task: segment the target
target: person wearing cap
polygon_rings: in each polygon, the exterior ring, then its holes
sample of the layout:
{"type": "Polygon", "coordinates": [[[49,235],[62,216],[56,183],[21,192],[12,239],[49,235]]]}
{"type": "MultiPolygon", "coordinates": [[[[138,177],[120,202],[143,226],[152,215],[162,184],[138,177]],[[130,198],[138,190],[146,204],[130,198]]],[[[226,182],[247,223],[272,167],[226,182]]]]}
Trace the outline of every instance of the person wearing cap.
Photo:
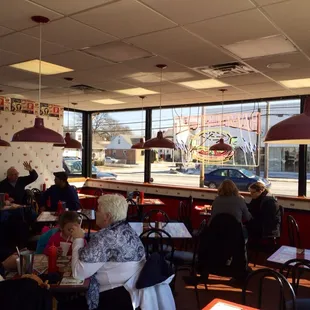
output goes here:
{"type": "Polygon", "coordinates": [[[76,189],[71,186],[68,182],[68,177],[65,172],[61,171],[61,172],[54,172],[55,180],[54,178],[55,185],[53,185],[44,192],[42,196],[41,202],[41,206],[45,209],[49,211],[56,211],[59,201],[66,203],[66,207],[71,211],[75,211],[80,209],[80,204],[78,196],[76,189]],[[48,199],[50,202],[50,207],[47,209],[47,205],[48,199]]]}
{"type": "Polygon", "coordinates": [[[9,200],[17,204],[25,204],[27,199],[25,189],[25,187],[37,180],[38,176],[37,172],[33,169],[30,162],[25,161],[23,164],[25,170],[29,172],[29,176],[23,176],[19,177],[19,173],[15,167],[10,167],[7,171],[7,176],[4,180],[0,182],[0,193],[7,193],[9,196],[9,200]]]}

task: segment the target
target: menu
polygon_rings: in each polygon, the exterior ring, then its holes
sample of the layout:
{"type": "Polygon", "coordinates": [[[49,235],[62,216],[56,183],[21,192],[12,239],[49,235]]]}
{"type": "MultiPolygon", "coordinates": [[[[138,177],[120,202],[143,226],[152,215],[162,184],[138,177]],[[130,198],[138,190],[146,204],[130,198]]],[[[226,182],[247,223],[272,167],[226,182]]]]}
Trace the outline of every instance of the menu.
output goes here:
{"type": "Polygon", "coordinates": [[[82,285],[84,284],[84,280],[79,280],[72,277],[63,277],[61,282],[60,285],[82,285]]]}

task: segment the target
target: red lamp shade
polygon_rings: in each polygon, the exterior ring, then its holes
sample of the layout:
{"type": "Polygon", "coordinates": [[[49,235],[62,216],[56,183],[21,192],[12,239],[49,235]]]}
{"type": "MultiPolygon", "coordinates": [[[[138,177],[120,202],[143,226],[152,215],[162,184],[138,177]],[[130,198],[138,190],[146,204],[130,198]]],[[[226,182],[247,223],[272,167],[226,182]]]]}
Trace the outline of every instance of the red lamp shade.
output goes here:
{"type": "Polygon", "coordinates": [[[69,149],[83,149],[82,145],[78,140],[71,138],[71,137],[70,133],[66,133],[65,137],[64,139],[65,143],[57,144],[59,143],[55,144],[54,143],[54,147],[63,147],[69,149]]]}
{"type": "Polygon", "coordinates": [[[10,147],[11,146],[10,143],[4,140],[3,141],[0,137],[0,147],[10,147]]]}
{"type": "Polygon", "coordinates": [[[214,151],[232,151],[233,149],[231,145],[224,143],[224,140],[221,138],[218,143],[215,144],[211,146],[209,150],[214,151]]]}
{"type": "Polygon", "coordinates": [[[13,135],[12,142],[31,142],[52,143],[63,143],[64,141],[62,135],[61,135],[55,131],[45,127],[43,118],[37,117],[36,116],[35,121],[35,122],[33,127],[26,128],[18,132],[13,135]]]}
{"type": "Polygon", "coordinates": [[[175,146],[174,142],[168,139],[163,137],[163,133],[162,131],[158,131],[157,136],[158,137],[147,140],[144,144],[144,148],[149,148],[147,149],[156,148],[169,148],[174,149],[175,147],[175,146]]]}
{"type": "Polygon", "coordinates": [[[310,97],[308,97],[305,102],[304,109],[304,113],[289,118],[278,123],[270,128],[265,138],[265,143],[280,144],[299,144],[303,145],[310,144],[310,97]]]}
{"type": "Polygon", "coordinates": [[[142,138],[139,139],[141,140],[137,143],[133,145],[132,145],[131,149],[145,149],[144,143],[144,139],[142,138]]]}

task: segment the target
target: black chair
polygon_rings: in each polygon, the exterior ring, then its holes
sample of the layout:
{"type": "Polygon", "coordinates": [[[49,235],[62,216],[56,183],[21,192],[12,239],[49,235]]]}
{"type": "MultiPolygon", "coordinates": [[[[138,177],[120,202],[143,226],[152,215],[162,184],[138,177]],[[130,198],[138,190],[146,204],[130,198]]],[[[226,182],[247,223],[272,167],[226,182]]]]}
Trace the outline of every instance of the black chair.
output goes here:
{"type": "MultiPolygon", "coordinates": [[[[300,279],[302,275],[305,271],[310,271],[310,261],[305,259],[301,259],[295,258],[297,259],[292,259],[286,262],[282,266],[280,269],[280,273],[284,275],[285,271],[286,273],[286,277],[287,279],[291,273],[292,279],[292,285],[296,295],[297,295],[299,286],[300,279]]],[[[310,301],[309,303],[309,310],[310,308],[310,301]]]]}
{"type": "Polygon", "coordinates": [[[90,238],[91,226],[91,221],[89,217],[83,213],[81,212],[78,213],[81,219],[81,220],[86,219],[87,223],[87,232],[86,239],[89,243],[90,238]]]}
{"type": "Polygon", "coordinates": [[[160,221],[166,224],[170,222],[170,221],[169,217],[165,211],[158,209],[153,209],[144,214],[143,218],[143,222],[149,222],[147,223],[155,222],[157,221],[157,217],[160,216],[162,220],[160,221]]]}
{"type": "Polygon", "coordinates": [[[179,222],[183,222],[186,227],[191,234],[193,230],[192,226],[191,217],[193,201],[193,198],[190,196],[188,201],[180,201],[179,207],[178,210],[178,220],[179,222]]]}
{"type": "Polygon", "coordinates": [[[99,196],[98,197],[103,195],[104,194],[104,190],[99,188],[98,188],[94,191],[93,195],[95,196],[99,196]]]}
{"type": "Polygon", "coordinates": [[[152,228],[150,229],[145,231],[140,234],[140,238],[145,247],[146,257],[148,258],[151,254],[155,252],[159,253],[162,257],[166,257],[168,251],[170,252],[170,256],[172,259],[170,262],[171,266],[173,265],[172,263],[175,249],[173,240],[170,234],[165,231],[161,229],[158,229],[152,228]]]}
{"type": "Polygon", "coordinates": [[[270,254],[276,251],[279,247],[279,242],[281,235],[283,227],[283,222],[284,210],[283,206],[279,205],[279,209],[278,212],[280,213],[280,217],[281,219],[279,224],[280,226],[280,235],[278,236],[262,236],[259,238],[250,240],[248,246],[253,248],[254,252],[254,257],[253,261],[254,267],[256,266],[256,262],[259,254],[261,252],[270,254]]]}
{"type": "Polygon", "coordinates": [[[75,189],[76,192],[78,192],[78,190],[76,186],[75,185],[71,185],[72,188],[75,189]]]}
{"type": "MultiPolygon", "coordinates": [[[[259,269],[251,273],[247,278],[244,285],[242,292],[242,303],[246,306],[246,294],[248,290],[249,283],[256,277],[259,279],[257,304],[255,307],[262,310],[262,301],[263,285],[267,277],[274,278],[279,286],[280,290],[279,297],[278,309],[280,310],[287,309],[287,302],[289,301],[291,304],[290,309],[295,310],[296,308],[296,298],[295,293],[292,286],[282,274],[274,270],[267,268],[262,268],[264,269],[259,269]],[[285,298],[285,295],[289,295],[290,298],[288,299],[285,298]]],[[[258,285],[255,285],[256,290],[258,285]]]]}
{"type": "Polygon", "coordinates": [[[287,217],[288,233],[289,241],[289,245],[293,247],[302,248],[300,234],[299,227],[297,222],[293,216],[289,215],[287,217]]]}
{"type": "Polygon", "coordinates": [[[138,207],[136,203],[133,199],[129,199],[127,198],[126,200],[128,204],[127,219],[128,222],[135,222],[140,221],[138,213],[138,207]]]}

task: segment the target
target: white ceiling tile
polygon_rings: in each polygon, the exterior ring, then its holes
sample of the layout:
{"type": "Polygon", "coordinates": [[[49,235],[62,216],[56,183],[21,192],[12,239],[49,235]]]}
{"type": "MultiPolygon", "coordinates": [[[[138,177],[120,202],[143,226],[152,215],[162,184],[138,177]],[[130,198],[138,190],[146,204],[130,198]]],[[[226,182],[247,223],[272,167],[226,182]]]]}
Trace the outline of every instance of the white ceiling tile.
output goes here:
{"type": "Polygon", "coordinates": [[[90,54],[101,57],[109,61],[116,62],[123,62],[131,60],[144,58],[151,57],[152,54],[142,49],[136,47],[130,44],[119,41],[116,42],[113,42],[96,46],[88,49],[85,51],[90,54]]]}
{"type": "Polygon", "coordinates": [[[247,60],[246,63],[258,70],[262,72],[266,72],[281,71],[284,69],[272,69],[267,67],[268,65],[273,64],[288,64],[290,65],[289,70],[297,69],[302,68],[310,68],[310,60],[302,54],[298,52],[294,53],[286,54],[270,56],[247,60]]]}
{"type": "MultiPolygon", "coordinates": [[[[76,70],[89,70],[93,68],[97,68],[109,65],[111,64],[107,62],[102,59],[87,54],[82,52],[76,51],[67,51],[69,52],[62,53],[60,54],[43,57],[43,60],[55,64],[62,66],[63,66],[76,70]]],[[[70,72],[66,74],[70,77],[70,72]]]]}
{"type": "MultiPolygon", "coordinates": [[[[15,32],[17,33],[10,34],[2,38],[1,38],[0,42],[3,49],[17,54],[22,53],[22,55],[29,57],[33,59],[39,59],[39,41],[38,39],[25,34],[15,32]]],[[[62,46],[48,42],[42,41],[42,56],[50,55],[68,51],[69,49],[63,46],[62,46]]]]}
{"type": "Polygon", "coordinates": [[[230,77],[223,78],[219,79],[221,81],[228,84],[235,86],[252,84],[257,83],[261,83],[270,82],[270,79],[267,78],[261,74],[257,73],[253,73],[255,74],[249,74],[241,75],[230,77]]]}
{"type": "Polygon", "coordinates": [[[182,92],[172,93],[164,94],[162,95],[162,99],[165,100],[182,99],[186,99],[191,98],[191,99],[195,98],[199,98],[206,97],[207,95],[206,93],[195,91],[186,91],[182,92]]]}
{"type": "Polygon", "coordinates": [[[14,32],[14,30],[4,27],[0,26],[0,36],[3,36],[10,33],[14,32]]]}
{"type": "MultiPolygon", "coordinates": [[[[244,92],[240,89],[234,87],[228,86],[224,88],[228,90],[225,92],[224,93],[224,100],[226,96],[227,95],[235,94],[239,93],[243,93],[244,92]]],[[[222,93],[220,89],[216,89],[217,88],[213,89],[205,89],[204,92],[211,96],[222,96],[222,93]]]]}
{"type": "Polygon", "coordinates": [[[152,52],[167,57],[172,60],[183,64],[190,67],[214,64],[230,61],[233,59],[219,50],[206,43],[180,27],[144,35],[125,40],[128,42],[152,52]]]}
{"type": "MultiPolygon", "coordinates": [[[[42,31],[42,37],[45,41],[49,41],[55,43],[75,49],[80,49],[97,45],[115,40],[116,38],[104,33],[104,32],[98,30],[83,24],[70,18],[65,18],[49,23],[45,25],[42,31]]],[[[39,38],[39,27],[35,27],[25,30],[24,32],[32,36],[39,38]]]]}
{"type": "Polygon", "coordinates": [[[175,93],[184,92],[188,90],[188,88],[184,87],[181,86],[176,84],[170,83],[165,83],[162,85],[160,85],[148,87],[148,89],[155,91],[160,93],[160,92],[164,94],[169,93],[175,93]]]}
{"type": "Polygon", "coordinates": [[[234,0],[233,2],[229,0],[169,0],[171,1],[164,0],[139,0],[148,5],[158,12],[166,16],[174,21],[179,24],[185,24],[203,20],[212,18],[254,8],[254,5],[250,1],[246,0],[234,0]]]}
{"type": "Polygon", "coordinates": [[[292,91],[286,90],[283,90],[279,91],[271,91],[255,93],[254,92],[255,98],[259,99],[262,98],[272,98],[279,97],[292,96],[294,93],[292,91]]]}
{"type": "Polygon", "coordinates": [[[138,35],[149,32],[156,31],[177,26],[172,22],[143,5],[133,0],[128,0],[124,1],[116,2],[106,6],[101,7],[71,16],[73,18],[91,26],[95,27],[103,31],[120,38],[124,38],[138,35]]]}
{"type": "Polygon", "coordinates": [[[225,45],[237,42],[259,38],[278,34],[278,31],[258,9],[251,10],[220,17],[205,21],[185,26],[185,28],[211,42],[218,45],[225,45]]]}
{"type": "Polygon", "coordinates": [[[273,82],[269,82],[271,83],[259,83],[255,84],[245,85],[238,86],[238,88],[247,92],[255,93],[265,91],[277,91],[285,89],[280,84],[273,82]]]}
{"type": "Polygon", "coordinates": [[[35,79],[38,75],[33,73],[20,70],[9,67],[1,67],[0,70],[0,83],[6,85],[7,82],[16,81],[22,81],[26,80],[35,79]]]}
{"type": "Polygon", "coordinates": [[[0,22],[1,26],[4,26],[16,30],[21,30],[38,25],[30,19],[33,16],[37,16],[37,15],[46,17],[52,20],[57,19],[62,17],[63,15],[53,11],[31,2],[23,0],[9,0],[11,1],[6,1],[1,4],[0,17],[0,22]]]}
{"type": "Polygon", "coordinates": [[[290,69],[276,70],[270,71],[263,73],[265,74],[271,78],[277,81],[283,80],[298,79],[306,78],[310,78],[310,72],[309,68],[306,68],[302,69],[290,69]]]}
{"type": "Polygon", "coordinates": [[[81,11],[98,6],[108,4],[115,1],[120,1],[118,0],[86,0],[88,1],[82,0],[52,0],[54,1],[48,0],[30,0],[30,2],[33,2],[50,9],[58,12],[62,14],[68,15],[81,11]]]}
{"type": "Polygon", "coordinates": [[[255,3],[257,3],[257,5],[262,6],[273,4],[281,2],[291,1],[289,0],[254,0],[255,3]]]}
{"type": "Polygon", "coordinates": [[[0,96],[1,96],[9,94],[19,94],[27,92],[26,90],[19,88],[9,86],[5,85],[0,85],[0,91],[1,89],[0,96]]]}
{"type": "MultiPolygon", "coordinates": [[[[2,50],[0,50],[0,66],[8,65],[25,61],[29,59],[30,58],[22,55],[17,54],[2,50]]],[[[1,44],[1,38],[0,40],[0,46],[1,44]]]]}

